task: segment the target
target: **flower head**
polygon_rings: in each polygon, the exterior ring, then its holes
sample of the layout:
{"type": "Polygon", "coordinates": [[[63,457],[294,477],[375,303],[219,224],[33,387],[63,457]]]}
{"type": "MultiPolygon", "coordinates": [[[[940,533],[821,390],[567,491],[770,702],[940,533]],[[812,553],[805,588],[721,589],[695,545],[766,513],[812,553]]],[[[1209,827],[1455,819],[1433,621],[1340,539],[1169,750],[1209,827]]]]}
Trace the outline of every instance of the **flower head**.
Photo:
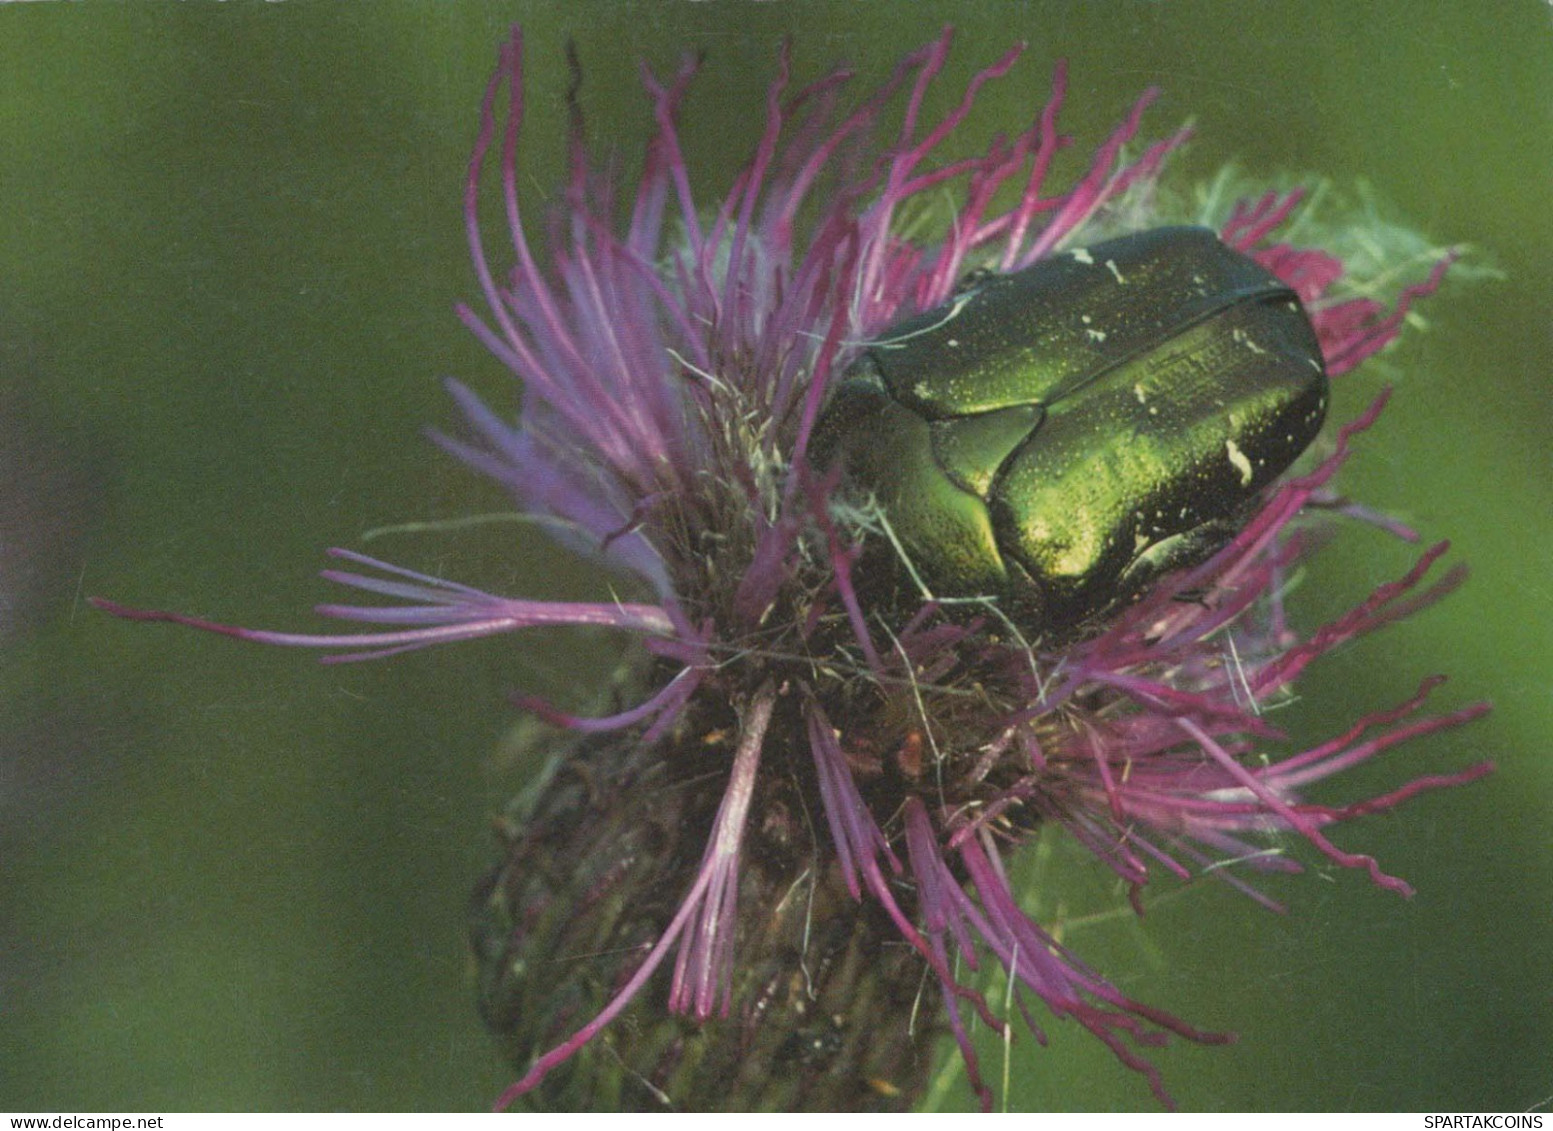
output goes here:
{"type": "MultiPolygon", "coordinates": [[[[1061,826],[1127,885],[1140,910],[1146,885],[1161,875],[1218,877],[1269,903],[1250,881],[1259,870],[1299,871],[1269,837],[1292,834],[1386,888],[1409,891],[1374,860],[1327,839],[1331,826],[1489,769],[1423,779],[1343,807],[1303,799],[1310,784],[1483,710],[1418,714],[1436,680],[1412,697],[1294,754],[1262,709],[1286,695],[1302,670],[1332,649],[1438,599],[1462,572],[1428,581],[1443,544],[1335,622],[1301,632],[1285,614],[1288,577],[1337,522],[1368,517],[1329,486],[1385,398],[1336,432],[1322,459],[1260,493],[1238,533],[1210,558],[1170,576],[1087,632],[1044,640],[994,604],[950,606],[926,592],[886,596],[858,575],[862,553],[888,535],[880,515],[857,503],[836,470],[808,458],[828,392],[863,345],[900,318],[939,306],[971,271],[1015,272],[1146,214],[1162,164],[1187,130],[1147,145],[1136,142],[1152,91],[1131,110],[1072,184],[1053,184],[1066,73],[1058,67],[1049,98],[1029,125],[979,155],[940,161],[981,87],[1006,75],[1019,48],[977,74],[941,120],[923,115],[924,94],[943,70],[948,32],[904,60],[883,86],[850,104],[842,70],[794,89],[785,50],[748,160],[719,200],[698,199],[679,142],[678,116],[697,64],[688,60],[667,80],[643,70],[657,128],[630,189],[588,153],[578,115],[564,202],[540,255],[517,186],[524,42],[515,32],[484,99],[464,205],[484,311],[461,310],[465,323],[523,385],[522,418],[508,421],[457,382],[449,386],[469,426],[437,443],[508,490],[563,541],[633,580],[634,599],[563,604],[490,594],[343,550],[329,579],[400,604],[321,606],[327,616],[381,626],[360,634],[292,635],[109,607],[140,619],[172,619],[252,640],[329,649],[331,661],[373,657],[542,624],[607,626],[639,636],[652,659],[629,684],[636,697],[616,714],[576,717],[527,703],[583,738],[562,759],[574,777],[548,789],[514,834],[525,875],[506,878],[509,919],[492,944],[540,931],[534,828],[588,876],[569,921],[595,914],[606,891],[648,898],[621,879],[645,844],[596,783],[580,793],[575,771],[674,782],[683,868],[654,865],[645,931],[612,969],[601,1009],[563,1021],[503,1103],[537,1086],[636,1002],[646,986],[665,985],[667,1010],[699,1022],[764,1008],[739,963],[761,952],[795,890],[827,893],[859,929],[891,934],[912,970],[927,972],[985,1104],[970,1029],[1006,1020],[965,973],[989,958],[1006,972],[1012,1000],[1033,1028],[1029,998],[1073,1018],[1169,1101],[1143,1050],[1173,1035],[1226,1040],[1132,999],[1091,969],[1020,905],[1005,864],[1041,823],[1061,826]],[[493,161],[510,251],[488,259],[485,190],[493,161]],[[958,201],[933,240],[905,236],[949,196],[958,201]]],[[[1394,339],[1411,304],[1437,287],[1452,256],[1386,302],[1363,292],[1338,256],[1276,238],[1301,192],[1271,192],[1214,219],[1222,241],[1292,287],[1310,314],[1329,375],[1339,377],[1394,339]]],[[[655,1084],[671,1075],[664,1050],[640,1068],[655,1084]]]]}

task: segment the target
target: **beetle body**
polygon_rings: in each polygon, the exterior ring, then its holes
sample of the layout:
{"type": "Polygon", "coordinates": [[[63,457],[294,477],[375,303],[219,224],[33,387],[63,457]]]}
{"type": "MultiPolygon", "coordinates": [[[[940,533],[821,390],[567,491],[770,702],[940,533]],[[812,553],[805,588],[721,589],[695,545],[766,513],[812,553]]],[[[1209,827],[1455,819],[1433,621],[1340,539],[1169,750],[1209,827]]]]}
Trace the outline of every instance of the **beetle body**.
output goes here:
{"type": "Polygon", "coordinates": [[[1324,420],[1328,386],[1316,333],[1291,288],[1202,228],[1162,228],[1060,253],[1017,273],[980,279],[940,307],[895,323],[843,372],[817,428],[813,451],[819,465],[842,461],[850,485],[875,496],[918,576],[937,597],[995,596],[1033,631],[1060,633],[1092,621],[1171,571],[1201,562],[1232,537],[1246,508],[1312,441],[1324,420]]]}

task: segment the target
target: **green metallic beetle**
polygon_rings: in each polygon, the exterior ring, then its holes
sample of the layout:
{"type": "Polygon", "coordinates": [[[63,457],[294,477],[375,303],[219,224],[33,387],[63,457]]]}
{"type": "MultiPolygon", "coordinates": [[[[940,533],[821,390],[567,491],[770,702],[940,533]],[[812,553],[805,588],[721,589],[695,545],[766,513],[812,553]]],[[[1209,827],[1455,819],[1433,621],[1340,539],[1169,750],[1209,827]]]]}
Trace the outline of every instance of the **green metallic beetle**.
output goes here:
{"type": "MultiPolygon", "coordinates": [[[[1231,538],[1259,493],[1304,451],[1323,423],[1329,390],[1317,336],[1295,294],[1284,282],[1201,227],[1154,229],[1063,252],[1016,273],[977,278],[945,305],[894,324],[844,371],[817,426],[812,452],[819,467],[842,461],[849,485],[876,498],[919,578],[938,597],[994,596],[1031,632],[1062,635],[1092,623],[1169,572],[1202,562],[1231,538]]],[[[905,570],[894,567],[894,585],[904,584],[905,570]]]]}

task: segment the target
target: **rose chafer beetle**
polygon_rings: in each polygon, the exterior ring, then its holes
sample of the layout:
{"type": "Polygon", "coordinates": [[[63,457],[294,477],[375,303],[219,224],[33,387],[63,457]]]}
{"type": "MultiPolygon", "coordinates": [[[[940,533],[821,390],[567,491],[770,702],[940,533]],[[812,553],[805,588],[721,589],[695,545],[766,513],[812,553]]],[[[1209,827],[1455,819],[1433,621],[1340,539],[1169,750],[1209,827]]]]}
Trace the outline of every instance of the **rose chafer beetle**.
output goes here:
{"type": "MultiPolygon", "coordinates": [[[[1146,231],[1062,252],[1017,273],[976,278],[944,305],[892,325],[844,371],[819,422],[812,451],[819,467],[841,461],[850,485],[876,498],[916,576],[938,597],[995,596],[1028,631],[1061,636],[1093,623],[1169,572],[1202,562],[1231,538],[1260,492],[1304,451],[1324,422],[1328,385],[1317,337],[1296,295],[1285,283],[1202,228],[1178,227],[1146,231]]],[[[892,550],[891,584],[902,585],[908,575],[892,550]]],[[[865,583],[881,584],[877,562],[865,583]]]]}

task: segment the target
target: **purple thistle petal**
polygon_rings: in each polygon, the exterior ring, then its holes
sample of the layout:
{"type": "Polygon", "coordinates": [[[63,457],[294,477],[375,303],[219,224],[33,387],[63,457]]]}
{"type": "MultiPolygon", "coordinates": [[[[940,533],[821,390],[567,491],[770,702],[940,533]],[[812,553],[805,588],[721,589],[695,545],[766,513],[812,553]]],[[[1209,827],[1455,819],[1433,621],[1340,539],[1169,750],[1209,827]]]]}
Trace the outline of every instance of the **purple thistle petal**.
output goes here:
{"type": "Polygon", "coordinates": [[[1258,774],[1246,769],[1204,730],[1190,720],[1182,719],[1177,721],[1182,730],[1232,778],[1247,789],[1273,814],[1281,818],[1288,828],[1298,832],[1334,861],[1346,867],[1365,868],[1374,882],[1379,886],[1410,896],[1414,890],[1406,882],[1381,870],[1373,857],[1363,854],[1347,853],[1337,848],[1318,831],[1318,823],[1288,803],[1258,774]]]}
{"type": "Polygon", "coordinates": [[[1329,373],[1335,376],[1351,370],[1395,339],[1408,312],[1417,299],[1434,293],[1441,284],[1449,267],[1459,256],[1452,250],[1436,261],[1425,281],[1404,288],[1389,314],[1380,304],[1358,299],[1316,313],[1315,321],[1329,359],[1329,373]]]}
{"type": "Polygon", "coordinates": [[[551,1070],[577,1053],[630,1004],[678,940],[684,939],[677,961],[671,1008],[694,1011],[701,1019],[709,1016],[721,993],[724,1006],[732,941],[732,917],[736,902],[739,853],[760,760],[761,749],[778,694],[769,685],[755,697],[744,716],[728,787],[720,805],[703,860],[690,891],[641,965],[604,1009],[570,1038],[537,1059],[526,1075],[503,1092],[494,1108],[501,1111],[539,1084],[551,1070]]]}
{"type": "Polygon", "coordinates": [[[1271,189],[1255,202],[1241,201],[1235,205],[1221,231],[1221,238],[1230,246],[1248,255],[1259,255],[1255,248],[1268,234],[1280,227],[1306,195],[1304,189],[1297,188],[1284,194],[1271,189]]]}
{"type": "MultiPolygon", "coordinates": [[[[1158,96],[1158,88],[1149,88],[1135,103],[1128,116],[1099,149],[1089,171],[1076,187],[1068,193],[1063,204],[1052,217],[1043,231],[1015,262],[1022,267],[1053,253],[1067,235],[1076,229],[1103,204],[1127,186],[1133,179],[1125,168],[1118,174],[1112,172],[1124,147],[1138,132],[1143,114],[1158,96]]],[[[1165,143],[1169,148],[1148,155],[1149,167],[1155,168],[1164,154],[1187,140],[1184,133],[1165,143]]]]}
{"type": "Polygon", "coordinates": [[[726,1015],[735,935],[740,855],[763,745],[777,697],[776,689],[768,685],[759,691],[741,717],[740,741],[734,756],[732,772],[720,806],[701,867],[701,874],[707,878],[695,917],[690,920],[677,959],[669,997],[670,1009],[704,1020],[720,1011],[726,1015]]]}
{"type": "Polygon", "coordinates": [[[326,579],[374,592],[428,603],[403,607],[320,605],[316,610],[322,615],[361,622],[419,626],[386,633],[334,634],[298,634],[244,628],[162,610],[135,609],[101,598],[89,598],[93,606],[129,620],[171,622],[259,643],[298,647],[340,650],[340,654],[322,657],[327,663],[375,659],[430,645],[471,639],[540,626],[586,626],[618,628],[650,636],[674,636],[675,622],[662,607],[642,604],[540,601],[504,598],[388,564],[354,552],[336,549],[331,554],[427,583],[418,586],[339,571],[324,571],[326,579]]]}
{"type": "MultiPolygon", "coordinates": [[[[863,800],[845,760],[835,734],[820,708],[814,703],[807,716],[810,746],[817,767],[827,821],[849,891],[855,899],[861,899],[862,880],[910,944],[920,952],[937,978],[944,996],[947,1018],[964,1059],[968,1076],[985,1109],[990,1110],[992,1094],[981,1080],[975,1051],[955,1004],[957,998],[969,1001],[990,1028],[1002,1028],[979,993],[959,983],[953,976],[941,936],[934,935],[935,911],[919,885],[918,896],[922,900],[929,933],[925,938],[901,911],[879,867],[878,856],[883,855],[897,874],[902,868],[863,800]]],[[[972,970],[976,968],[974,948],[962,953],[972,970]]]]}
{"type": "Polygon", "coordinates": [[[631,728],[656,717],[665,715],[672,719],[703,678],[702,669],[687,666],[665,684],[663,688],[638,706],[609,716],[585,717],[562,712],[537,697],[525,695],[513,696],[516,705],[535,714],[549,724],[581,733],[603,733],[631,728]]]}

